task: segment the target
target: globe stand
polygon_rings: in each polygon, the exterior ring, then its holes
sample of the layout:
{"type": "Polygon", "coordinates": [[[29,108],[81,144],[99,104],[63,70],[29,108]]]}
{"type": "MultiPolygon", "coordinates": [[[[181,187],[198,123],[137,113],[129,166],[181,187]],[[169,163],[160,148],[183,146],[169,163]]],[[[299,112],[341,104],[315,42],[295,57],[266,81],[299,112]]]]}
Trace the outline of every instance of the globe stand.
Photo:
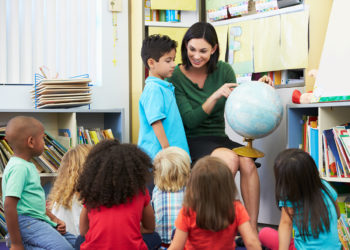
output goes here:
{"type": "Polygon", "coordinates": [[[244,138],[244,141],[249,143],[246,146],[235,148],[232,150],[238,155],[253,158],[260,158],[264,157],[264,153],[258,150],[253,148],[252,145],[253,139],[250,139],[244,138]]]}

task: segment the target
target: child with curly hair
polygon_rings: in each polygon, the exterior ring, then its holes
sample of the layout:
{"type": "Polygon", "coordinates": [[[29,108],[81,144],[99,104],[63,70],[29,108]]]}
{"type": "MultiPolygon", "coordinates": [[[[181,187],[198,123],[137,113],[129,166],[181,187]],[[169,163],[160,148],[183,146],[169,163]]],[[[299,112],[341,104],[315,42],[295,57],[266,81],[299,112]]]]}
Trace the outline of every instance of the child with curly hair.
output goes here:
{"type": "Polygon", "coordinates": [[[143,249],[147,249],[147,243],[149,248],[152,249],[159,247],[161,242],[159,236],[155,233],[149,235],[152,237],[158,236],[158,241],[144,243],[149,239],[144,240],[140,230],[142,228],[149,232],[153,232],[155,227],[154,213],[150,201],[150,197],[146,185],[147,181],[151,174],[149,170],[152,166],[151,159],[141,150],[136,145],[128,144],[121,144],[116,140],[105,140],[96,145],[90,152],[86,160],[83,171],[78,180],[77,189],[79,193],[79,198],[84,204],[80,217],[80,234],[85,237],[85,241],[80,247],[80,249],[113,249],[143,249]]]}
{"type": "Polygon", "coordinates": [[[49,208],[55,216],[66,222],[66,227],[67,231],[77,236],[79,235],[79,220],[81,211],[83,206],[78,200],[78,195],[76,191],[76,187],[78,179],[82,171],[85,160],[92,147],[91,145],[81,144],[69,150],[63,157],[58,171],[58,175],[48,197],[49,208]]]}
{"type": "Polygon", "coordinates": [[[183,208],[181,209],[175,222],[176,230],[174,238],[168,250],[187,248],[185,249],[235,249],[235,245],[234,238],[238,230],[241,235],[247,249],[262,249],[257,236],[254,232],[250,223],[248,213],[242,204],[235,199],[237,191],[231,171],[224,162],[218,158],[210,156],[206,156],[197,161],[192,170],[186,189],[183,208]]]}
{"type": "Polygon", "coordinates": [[[175,221],[180,210],[181,209],[184,195],[185,187],[190,174],[190,167],[191,163],[189,155],[183,149],[176,147],[169,147],[159,152],[156,156],[153,163],[154,167],[154,177],[155,187],[153,190],[152,201],[155,212],[156,224],[156,231],[160,236],[162,240],[162,244],[164,247],[168,247],[170,243],[173,230],[175,229],[175,221]]]}

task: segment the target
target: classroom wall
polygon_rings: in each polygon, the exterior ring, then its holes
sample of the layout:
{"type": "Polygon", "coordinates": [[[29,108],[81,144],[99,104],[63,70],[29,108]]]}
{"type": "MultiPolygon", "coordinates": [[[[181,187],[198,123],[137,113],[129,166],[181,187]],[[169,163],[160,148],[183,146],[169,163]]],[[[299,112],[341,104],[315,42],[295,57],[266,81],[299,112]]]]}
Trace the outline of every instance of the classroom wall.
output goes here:
{"type": "MultiPolygon", "coordinates": [[[[261,167],[258,170],[260,181],[260,207],[258,221],[259,223],[275,225],[279,225],[280,215],[280,210],[277,208],[275,200],[275,182],[273,170],[273,163],[275,158],[280,151],[286,149],[287,145],[286,122],[286,110],[285,105],[292,102],[292,93],[295,88],[285,88],[276,90],[282,101],[284,108],[283,118],[278,128],[271,134],[266,137],[259,139],[253,141],[253,147],[265,153],[265,157],[256,160],[261,163],[261,167]]],[[[243,144],[242,137],[237,134],[226,124],[226,133],[231,139],[242,144],[243,144]]],[[[240,177],[239,171],[235,179],[237,187],[240,189],[240,177]]],[[[298,89],[302,92],[302,87],[298,89]]]]}
{"type": "MultiPolygon", "coordinates": [[[[112,15],[108,8],[108,0],[101,1],[102,11],[102,85],[92,87],[92,100],[91,109],[103,109],[124,108],[125,113],[125,126],[124,137],[126,141],[130,141],[129,124],[129,72],[129,30],[128,17],[129,9],[128,0],[123,0],[122,4],[123,8],[122,12],[118,13],[117,17],[118,27],[118,33],[119,37],[116,46],[115,53],[112,53],[113,49],[113,38],[112,15]],[[116,57],[116,65],[111,61],[116,57]]],[[[0,94],[1,92],[0,105],[0,109],[33,109],[30,93],[32,86],[8,86],[0,85],[0,94]]],[[[80,109],[87,109],[87,107],[80,107],[80,109]]]]}

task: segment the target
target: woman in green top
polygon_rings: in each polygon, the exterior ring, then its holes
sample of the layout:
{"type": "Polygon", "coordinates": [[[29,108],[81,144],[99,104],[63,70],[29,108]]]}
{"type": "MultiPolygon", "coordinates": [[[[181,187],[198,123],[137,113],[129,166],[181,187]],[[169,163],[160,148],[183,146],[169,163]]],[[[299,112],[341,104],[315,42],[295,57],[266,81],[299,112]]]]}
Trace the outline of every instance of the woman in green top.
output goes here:
{"type": "MultiPolygon", "coordinates": [[[[218,61],[219,55],[219,46],[216,32],[214,28],[211,24],[203,22],[199,22],[192,25],[188,30],[184,36],[181,47],[182,59],[182,63],[176,67],[171,78],[167,80],[175,85],[175,92],[177,104],[183,121],[190,150],[191,157],[193,162],[206,155],[212,154],[221,158],[227,162],[234,176],[238,170],[240,170],[241,182],[241,191],[244,203],[250,216],[253,228],[257,230],[257,220],[259,208],[260,186],[258,173],[253,159],[236,155],[231,149],[242,145],[230,140],[225,132],[224,106],[227,98],[237,85],[234,71],[230,65],[222,61],[218,61]]],[[[271,84],[270,78],[264,78],[259,81],[266,81],[271,84]]]]}

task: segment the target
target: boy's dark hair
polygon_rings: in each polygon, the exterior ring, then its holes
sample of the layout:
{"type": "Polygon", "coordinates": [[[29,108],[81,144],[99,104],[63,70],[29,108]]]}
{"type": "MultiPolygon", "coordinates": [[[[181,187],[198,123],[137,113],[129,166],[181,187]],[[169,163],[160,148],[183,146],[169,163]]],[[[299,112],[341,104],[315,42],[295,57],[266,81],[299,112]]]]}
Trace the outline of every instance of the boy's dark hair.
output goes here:
{"type": "Polygon", "coordinates": [[[145,193],[146,184],[151,174],[149,170],[152,166],[151,159],[135,145],[129,144],[121,144],[116,140],[104,140],[97,144],[89,153],[85,162],[83,171],[78,180],[77,190],[83,203],[89,208],[97,208],[101,206],[111,207],[115,205],[123,204],[127,202],[131,202],[132,198],[141,191],[145,193]]]}
{"type": "Polygon", "coordinates": [[[144,39],[142,46],[141,52],[141,56],[144,64],[149,70],[149,66],[147,62],[149,58],[151,58],[158,62],[159,58],[163,56],[165,53],[169,52],[174,49],[176,50],[177,44],[177,42],[171,39],[169,36],[156,34],[157,35],[152,35],[144,39]]]}
{"type": "Polygon", "coordinates": [[[277,206],[279,207],[279,202],[281,201],[285,203],[288,201],[292,204],[293,211],[298,214],[296,216],[289,213],[288,209],[285,210],[291,219],[295,218],[295,223],[303,240],[305,240],[311,236],[317,239],[320,232],[330,231],[330,214],[328,210],[327,205],[324,199],[325,197],[322,191],[328,196],[333,203],[333,204],[336,209],[336,204],[326,187],[321,181],[317,167],[314,161],[310,155],[304,151],[299,149],[288,149],[281,152],[275,160],[274,167],[274,172],[276,181],[275,192],[277,206]]]}
{"type": "Polygon", "coordinates": [[[191,210],[196,212],[196,223],[199,228],[217,232],[226,228],[235,221],[235,212],[233,202],[236,196],[237,191],[232,174],[227,165],[219,158],[211,156],[206,156],[197,161],[194,166],[187,185],[184,200],[185,213],[190,216],[191,210]]]}
{"type": "Polygon", "coordinates": [[[208,64],[207,73],[210,74],[216,69],[216,65],[218,61],[219,57],[219,44],[217,34],[214,27],[210,23],[204,22],[197,22],[190,27],[185,34],[183,38],[181,47],[182,63],[187,71],[191,66],[192,66],[187,53],[187,46],[188,42],[192,39],[198,39],[202,38],[206,41],[213,47],[217,45],[215,52],[211,55],[210,59],[207,64],[208,64]]]}

